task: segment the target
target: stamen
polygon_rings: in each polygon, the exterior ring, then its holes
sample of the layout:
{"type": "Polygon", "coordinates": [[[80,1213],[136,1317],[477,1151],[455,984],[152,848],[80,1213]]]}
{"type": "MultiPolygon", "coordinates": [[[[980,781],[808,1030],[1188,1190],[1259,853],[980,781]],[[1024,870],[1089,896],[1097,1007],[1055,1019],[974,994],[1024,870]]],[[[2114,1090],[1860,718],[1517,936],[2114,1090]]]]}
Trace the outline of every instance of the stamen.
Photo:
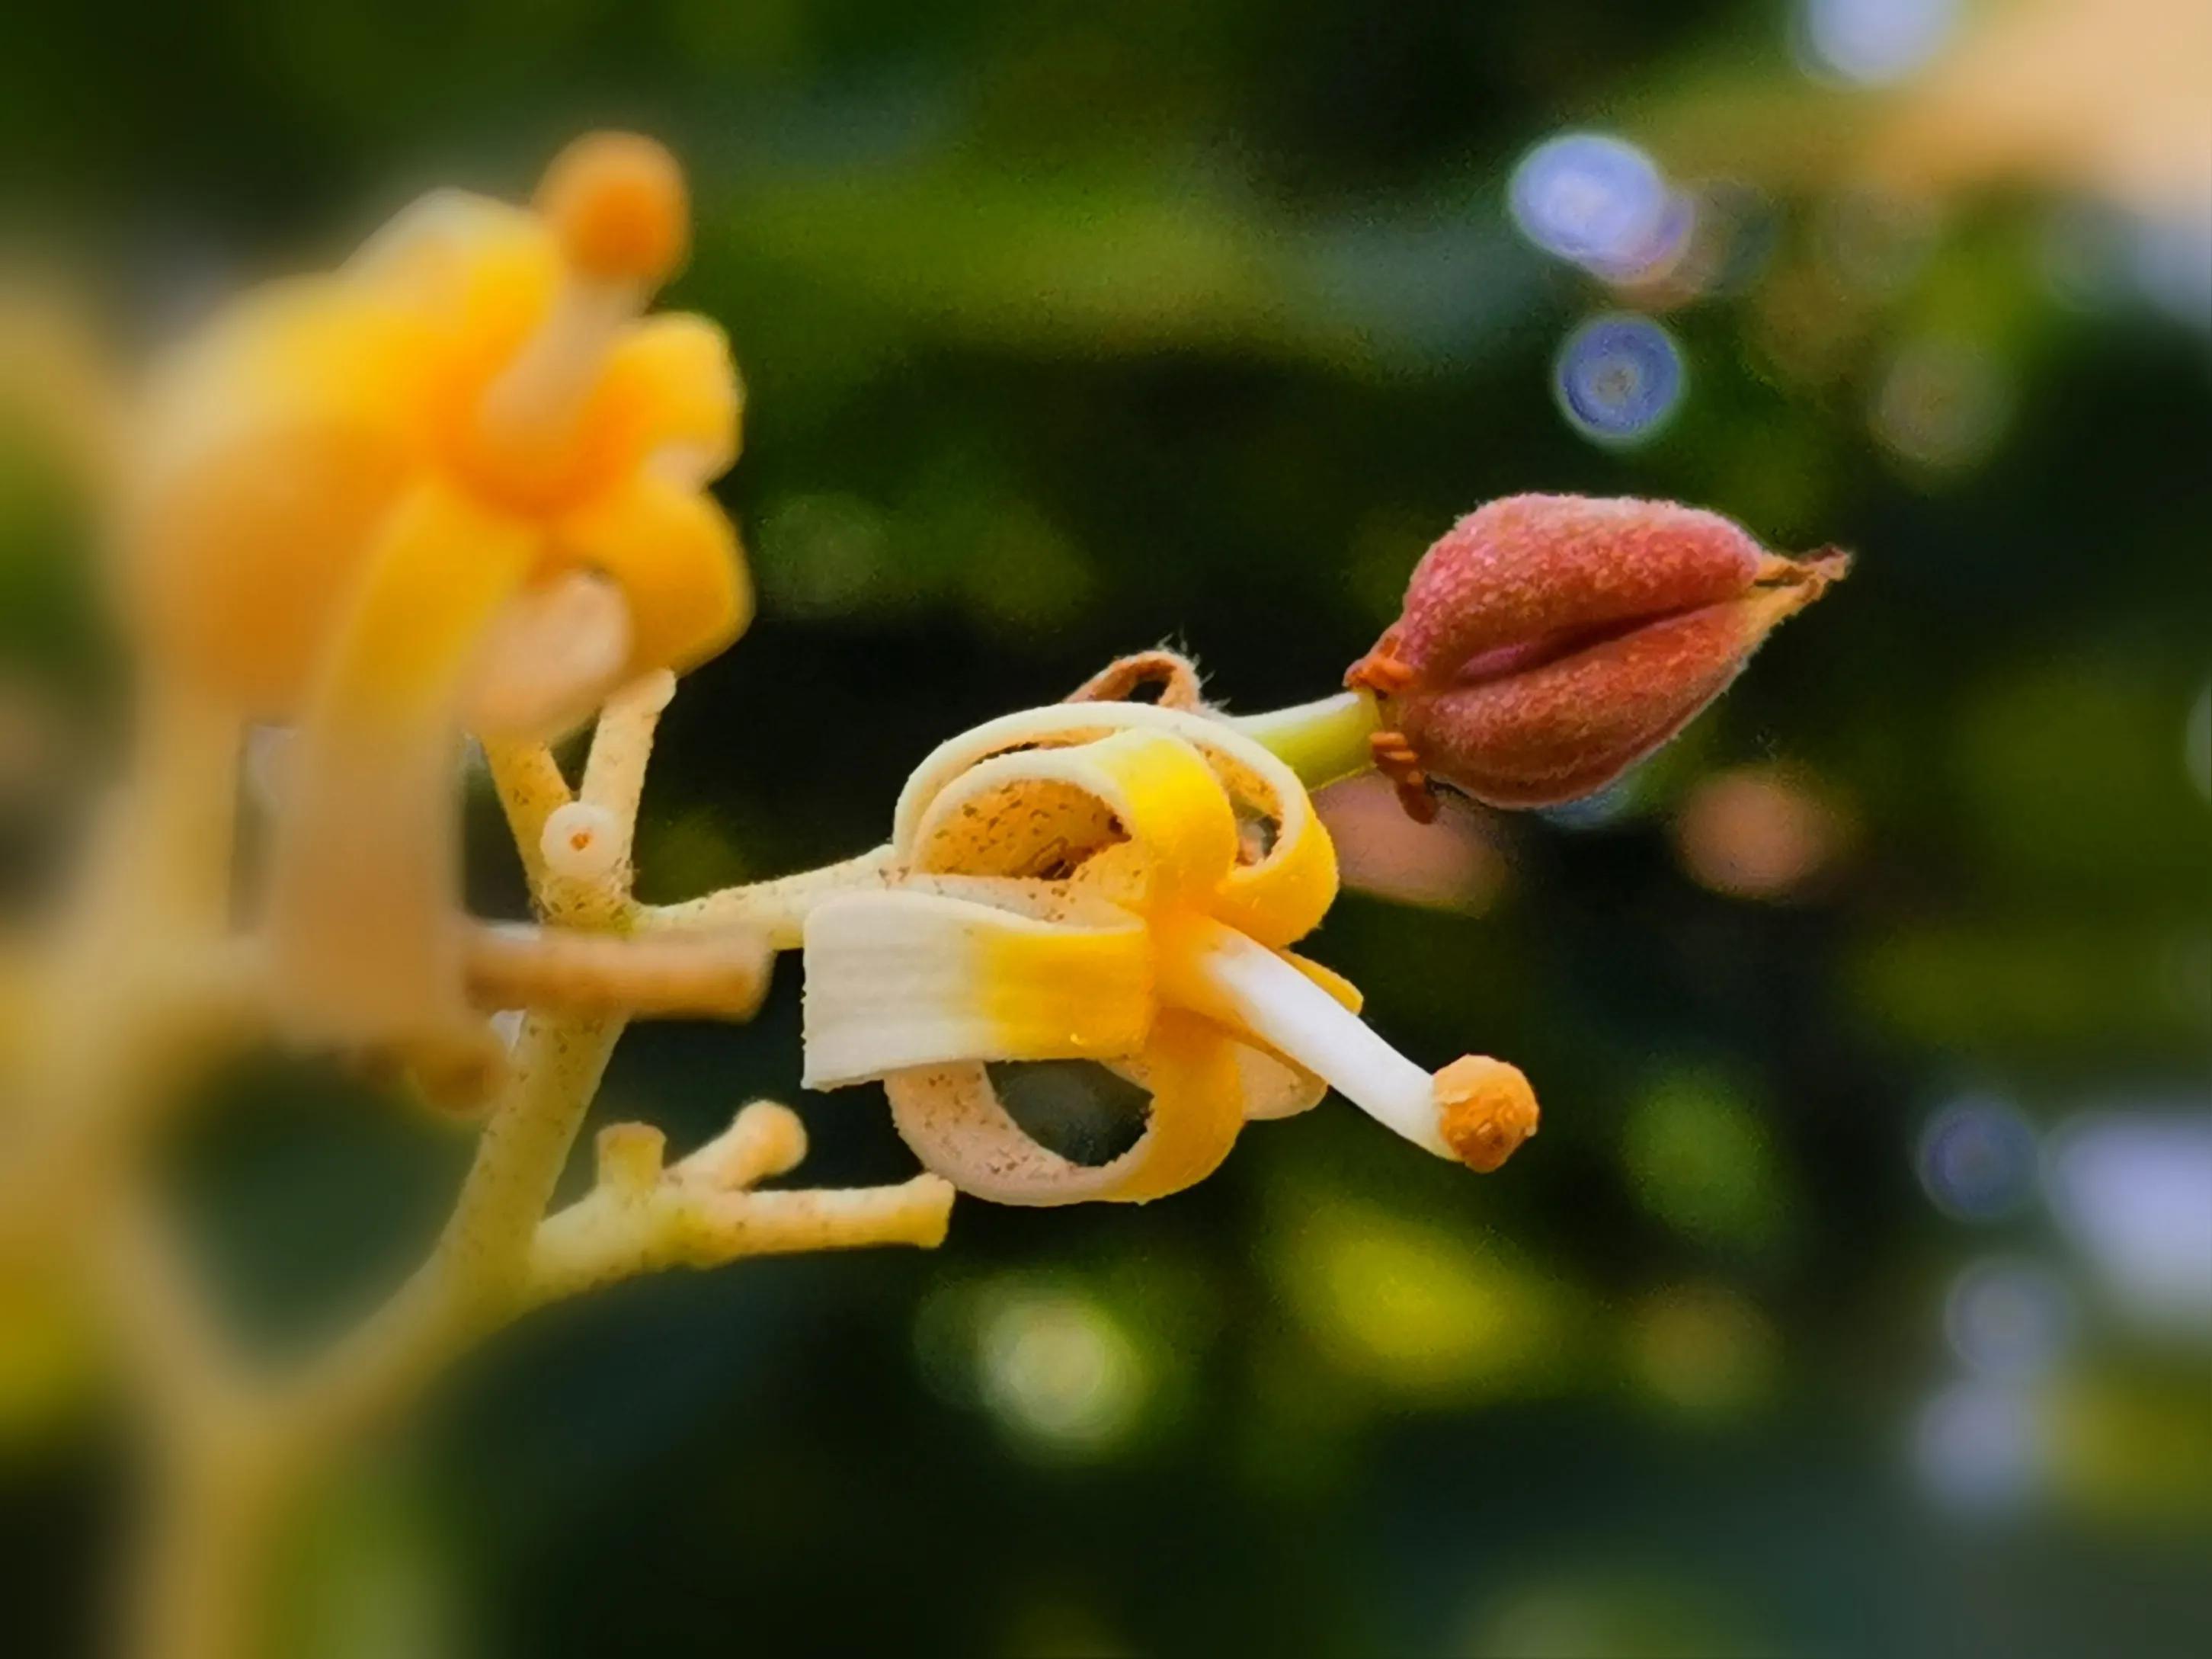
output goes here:
{"type": "Polygon", "coordinates": [[[480,417],[488,431],[514,442],[565,436],[594,386],[609,347],[689,252],[689,198],[680,167],[663,146],[637,135],[600,132],[579,140],[554,160],[538,191],[538,207],[559,240],[568,270],[544,322],[485,393],[480,417]]]}
{"type": "Polygon", "coordinates": [[[1160,986],[1162,995],[1243,1032],[1328,1082],[1358,1108],[1408,1140],[1438,1157],[1457,1160],[1459,1155],[1447,1137],[1435,1079],[1398,1052],[1316,982],[1267,948],[1217,921],[1190,922],[1162,955],[1160,986]]]}
{"type": "Polygon", "coordinates": [[[1395,641],[1388,633],[1381,642],[1347,672],[1345,683],[1348,687],[1369,690],[1383,697],[1395,696],[1405,690],[1417,678],[1413,669],[1395,654],[1395,641]]]}
{"type": "Polygon", "coordinates": [[[586,136],[564,149],[550,167],[538,192],[538,207],[561,240],[563,252],[579,273],[599,282],[655,288],[665,281],[688,253],[690,219],[688,192],[680,165],[664,146],[639,134],[602,132],[586,136]]]}
{"type": "Polygon", "coordinates": [[[1443,1136],[1460,1161],[1478,1172],[1487,1173],[1499,1168],[1519,1146],[1536,1133],[1540,1115],[1534,1091],[1519,1068],[1490,1057],[1469,1055],[1450,1064],[1437,1073],[1433,1085],[1441,1115],[1443,1136]]]}

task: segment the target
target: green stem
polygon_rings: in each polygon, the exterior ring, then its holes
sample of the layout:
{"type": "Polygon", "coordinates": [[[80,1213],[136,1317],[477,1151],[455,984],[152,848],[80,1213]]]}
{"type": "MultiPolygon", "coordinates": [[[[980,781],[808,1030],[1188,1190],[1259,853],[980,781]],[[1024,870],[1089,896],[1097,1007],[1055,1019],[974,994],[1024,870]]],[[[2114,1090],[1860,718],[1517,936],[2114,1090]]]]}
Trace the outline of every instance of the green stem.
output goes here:
{"type": "Polygon", "coordinates": [[[1263,745],[1291,767],[1310,790],[1371,770],[1374,763],[1369,739],[1383,726],[1380,708],[1371,692],[1354,689],[1304,704],[1249,716],[1231,717],[1227,722],[1263,745]]]}

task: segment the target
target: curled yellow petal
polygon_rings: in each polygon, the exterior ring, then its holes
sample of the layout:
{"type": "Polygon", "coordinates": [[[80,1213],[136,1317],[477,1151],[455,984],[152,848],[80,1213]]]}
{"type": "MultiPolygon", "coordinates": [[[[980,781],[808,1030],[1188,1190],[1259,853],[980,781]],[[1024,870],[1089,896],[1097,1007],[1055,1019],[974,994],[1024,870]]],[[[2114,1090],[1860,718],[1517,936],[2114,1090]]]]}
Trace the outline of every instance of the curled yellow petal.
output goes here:
{"type": "Polygon", "coordinates": [[[1226,1158],[1248,1114],[1237,1047],[1208,1023],[1170,1010],[1157,1016],[1150,1038],[1128,1073],[1152,1095],[1146,1133],[1132,1151],[1114,1184],[1100,1195],[1116,1201],[1141,1202],[1182,1190],[1210,1176],[1226,1158]]]}
{"type": "Polygon", "coordinates": [[[1346,977],[1322,963],[1297,953],[1284,950],[1277,951],[1281,958],[1328,993],[1346,1009],[1356,1015],[1362,1011],[1364,1002],[1364,994],[1346,977]]]}
{"type": "Polygon", "coordinates": [[[311,696],[307,728],[373,739],[397,735],[410,739],[425,728],[449,732],[459,691],[493,618],[522,587],[539,558],[541,538],[534,526],[488,511],[458,492],[434,483],[421,486],[395,509],[351,593],[311,696]]]}
{"type": "Polygon", "coordinates": [[[1172,736],[1192,746],[1213,769],[1235,810],[1251,822],[1247,848],[1220,883],[1212,908],[1241,930],[1270,945],[1285,945],[1312,931],[1334,900],[1339,881],[1334,849],[1294,772],[1261,745],[1219,720],[1148,704],[1084,703],[1059,705],[1018,713],[986,723],[940,745],[909,777],[895,814],[892,845],[896,854],[912,855],[923,818],[938,796],[965,773],[995,757],[1018,751],[1053,751],[1090,744],[1119,732],[1139,731],[1172,736]]]}
{"type": "Polygon", "coordinates": [[[1007,1112],[982,1064],[969,1063],[893,1073],[884,1079],[898,1130],[925,1165],[972,1195],[1006,1205],[1054,1206],[1089,1201],[1144,1202],[1191,1186],[1217,1168],[1232,1146],[1243,1118],[1234,1046],[1202,1022],[1170,1012],[1160,1017],[1139,1058],[1115,1068],[1135,1077],[1153,1092],[1144,1133],[1128,1150],[1103,1165],[1079,1164],[1034,1140],[1007,1112]]]}
{"type": "Polygon", "coordinates": [[[1142,904],[1166,903],[1208,893],[1226,876],[1237,854],[1237,830],[1232,810],[1216,775],[1189,744],[1162,733],[1125,730],[1080,746],[998,756],[981,763],[949,783],[931,803],[914,830],[912,857],[915,868],[998,875],[1066,876],[1089,854],[1110,844],[1127,843],[1134,856],[1121,866],[1128,879],[1108,897],[1142,904]]]}
{"type": "Polygon", "coordinates": [[[1273,754],[1237,734],[1237,743],[1221,744],[1212,757],[1261,845],[1257,855],[1242,860],[1223,881],[1212,908],[1216,916],[1267,945],[1282,948],[1304,937],[1321,923],[1340,890],[1334,846],[1296,775],[1273,754]]]}
{"type": "Polygon", "coordinates": [[[629,423],[637,451],[648,471],[672,483],[699,489],[733,465],[740,447],[743,392],[725,331],[706,318],[686,313],[647,317],[628,330],[611,349],[598,395],[608,419],[629,423]]]}

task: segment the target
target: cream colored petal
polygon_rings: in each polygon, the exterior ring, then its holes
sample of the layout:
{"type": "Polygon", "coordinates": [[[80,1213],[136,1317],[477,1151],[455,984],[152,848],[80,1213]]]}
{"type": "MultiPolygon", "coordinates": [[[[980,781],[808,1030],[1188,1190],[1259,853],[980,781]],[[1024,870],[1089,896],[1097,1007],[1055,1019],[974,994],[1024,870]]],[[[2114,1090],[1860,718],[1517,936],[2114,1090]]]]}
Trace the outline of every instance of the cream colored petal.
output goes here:
{"type": "Polygon", "coordinates": [[[835,897],[812,911],[805,924],[805,1083],[811,1089],[836,1088],[904,1068],[969,1060],[1080,1058],[1133,1053],[1143,1042],[1152,1015],[1151,948],[1145,928],[1133,919],[1100,927],[1046,922],[963,899],[911,890],[835,897]]]}
{"type": "Polygon", "coordinates": [[[1263,1050],[1239,1043],[1237,1049],[1243,1116],[1249,1121],[1274,1120],[1302,1114],[1317,1105],[1329,1091],[1328,1082],[1263,1050]]]}

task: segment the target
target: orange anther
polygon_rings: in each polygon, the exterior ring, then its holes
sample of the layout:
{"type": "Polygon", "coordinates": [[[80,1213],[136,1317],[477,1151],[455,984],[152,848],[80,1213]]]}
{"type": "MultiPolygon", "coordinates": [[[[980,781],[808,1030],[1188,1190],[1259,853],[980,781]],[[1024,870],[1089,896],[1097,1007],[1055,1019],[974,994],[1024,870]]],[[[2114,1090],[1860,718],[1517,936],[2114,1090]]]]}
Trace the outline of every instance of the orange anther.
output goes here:
{"type": "Polygon", "coordinates": [[[1437,1073],[1433,1083],[1440,1115],[1440,1133],[1455,1154],[1469,1168],[1483,1174],[1497,1170],[1521,1145],[1536,1133],[1540,1115],[1532,1087],[1518,1067],[1489,1057],[1468,1055],[1453,1062],[1437,1073]]]}
{"type": "Polygon", "coordinates": [[[1388,729],[1370,734],[1368,744],[1376,769],[1395,785],[1400,802],[1411,818],[1422,824],[1435,821],[1439,810],[1418,753],[1407,738],[1401,732],[1388,729]]]}
{"type": "Polygon", "coordinates": [[[589,278],[658,285],[674,271],[690,251],[690,210],[687,187],[680,166],[671,153],[656,141],[635,134],[601,131],[571,143],[550,164],[538,194],[538,207],[556,231],[564,253],[579,271],[589,278]]]}
{"type": "Polygon", "coordinates": [[[1347,686],[1368,690],[1383,696],[1395,696],[1411,684],[1415,677],[1413,670],[1394,654],[1389,638],[1386,638],[1348,671],[1345,680],[1347,686]]]}

